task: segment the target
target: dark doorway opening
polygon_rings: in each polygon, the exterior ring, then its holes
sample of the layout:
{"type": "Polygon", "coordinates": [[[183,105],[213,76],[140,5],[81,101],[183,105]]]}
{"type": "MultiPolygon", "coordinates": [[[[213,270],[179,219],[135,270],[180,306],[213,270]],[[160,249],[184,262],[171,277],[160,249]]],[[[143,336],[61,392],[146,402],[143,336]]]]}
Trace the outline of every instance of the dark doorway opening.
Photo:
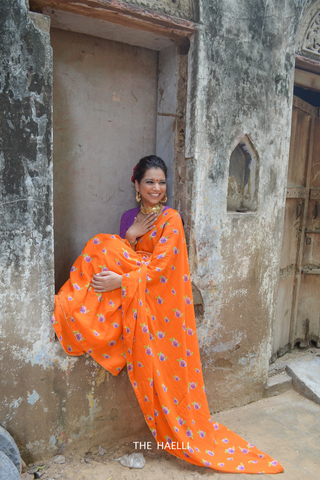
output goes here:
{"type": "Polygon", "coordinates": [[[302,87],[296,86],[294,86],[294,96],[295,96],[316,107],[320,107],[320,92],[316,91],[309,90],[302,87]]]}

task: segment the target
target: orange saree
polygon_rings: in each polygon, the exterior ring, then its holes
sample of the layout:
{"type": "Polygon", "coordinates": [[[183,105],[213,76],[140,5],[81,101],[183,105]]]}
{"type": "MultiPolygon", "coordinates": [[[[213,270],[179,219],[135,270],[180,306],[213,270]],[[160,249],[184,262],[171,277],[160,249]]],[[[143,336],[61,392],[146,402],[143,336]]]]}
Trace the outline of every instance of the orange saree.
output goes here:
{"type": "Polygon", "coordinates": [[[71,355],[81,355],[86,352],[115,376],[127,365],[129,377],[148,425],[155,439],[166,447],[168,452],[193,464],[227,472],[250,473],[278,473],[284,470],[279,463],[227,428],[211,419],[204,386],[197,338],[187,253],[182,223],[179,213],[171,208],[160,214],[153,230],[140,239],[134,252],[128,242],[115,235],[99,234],[89,241],[71,269],[70,278],[58,293],[52,323],[65,351],[71,355]],[[122,288],[109,292],[98,294],[90,286],[92,275],[106,268],[123,275],[122,288]]]}

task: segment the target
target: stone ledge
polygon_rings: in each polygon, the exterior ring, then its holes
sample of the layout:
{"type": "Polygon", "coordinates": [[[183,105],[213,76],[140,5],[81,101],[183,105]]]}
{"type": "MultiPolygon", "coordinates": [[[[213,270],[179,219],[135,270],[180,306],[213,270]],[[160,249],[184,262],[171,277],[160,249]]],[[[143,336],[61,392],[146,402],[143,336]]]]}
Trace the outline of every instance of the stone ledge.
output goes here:
{"type": "Polygon", "coordinates": [[[274,396],[279,395],[291,389],[293,384],[292,379],[287,373],[283,372],[279,373],[281,374],[274,375],[268,379],[267,386],[265,390],[265,397],[269,398],[270,397],[274,396]]]}
{"type": "Polygon", "coordinates": [[[302,394],[302,395],[320,405],[320,358],[318,356],[311,359],[302,360],[291,364],[287,366],[287,370],[288,374],[292,377],[293,383],[298,392],[302,394]]]}

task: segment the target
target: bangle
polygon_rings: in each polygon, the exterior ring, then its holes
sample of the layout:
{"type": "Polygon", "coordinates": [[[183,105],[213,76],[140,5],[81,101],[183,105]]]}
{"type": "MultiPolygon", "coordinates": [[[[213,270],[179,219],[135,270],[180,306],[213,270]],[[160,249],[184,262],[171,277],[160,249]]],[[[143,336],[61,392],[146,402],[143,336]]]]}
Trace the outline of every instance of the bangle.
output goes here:
{"type": "Polygon", "coordinates": [[[129,242],[131,246],[135,246],[137,243],[137,239],[136,241],[132,243],[130,242],[129,242]]]}

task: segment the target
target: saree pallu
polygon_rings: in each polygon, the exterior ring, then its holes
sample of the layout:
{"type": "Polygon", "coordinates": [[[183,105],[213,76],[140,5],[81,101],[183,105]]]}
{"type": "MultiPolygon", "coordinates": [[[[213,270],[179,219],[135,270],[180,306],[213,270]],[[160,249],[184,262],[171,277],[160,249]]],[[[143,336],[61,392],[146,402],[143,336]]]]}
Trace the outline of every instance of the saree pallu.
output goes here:
{"type": "Polygon", "coordinates": [[[64,349],[69,355],[80,355],[87,353],[115,376],[127,365],[128,374],[146,421],[156,441],[165,446],[168,452],[193,464],[227,472],[250,473],[278,473],[284,470],[278,462],[224,426],[211,419],[204,386],[197,337],[187,252],[181,217],[177,211],[170,209],[160,215],[152,231],[140,239],[134,252],[127,241],[116,235],[99,234],[89,241],[71,269],[70,278],[56,296],[56,308],[51,322],[64,349]],[[122,275],[122,287],[102,294],[95,292],[90,285],[93,274],[108,269],[122,275]]]}

